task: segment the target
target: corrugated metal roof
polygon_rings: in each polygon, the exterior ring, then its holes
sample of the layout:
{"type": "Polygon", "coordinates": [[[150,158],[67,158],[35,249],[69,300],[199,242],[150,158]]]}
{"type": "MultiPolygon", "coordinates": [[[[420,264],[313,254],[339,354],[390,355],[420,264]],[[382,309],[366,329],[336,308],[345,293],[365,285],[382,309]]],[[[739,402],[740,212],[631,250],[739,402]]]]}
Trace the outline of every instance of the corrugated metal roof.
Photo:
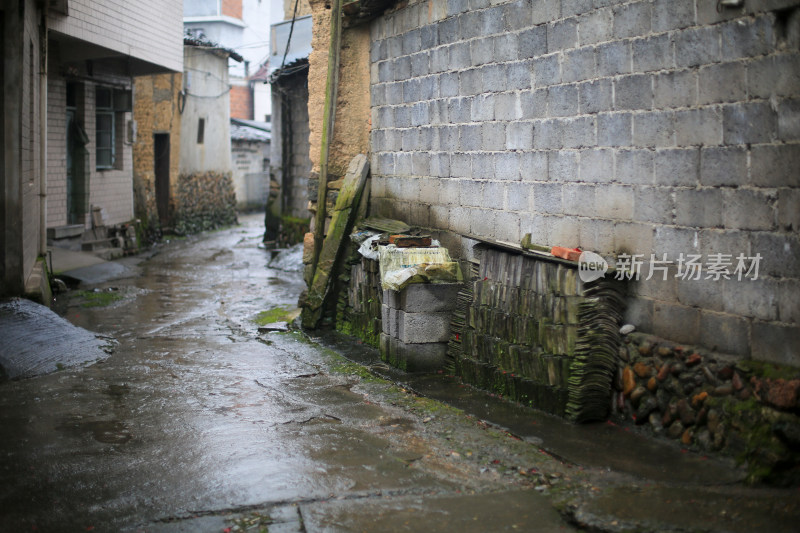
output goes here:
{"type": "Polygon", "coordinates": [[[231,118],[231,122],[230,131],[232,140],[248,141],[253,142],[271,142],[270,124],[265,122],[252,121],[240,119],[231,118]]]}

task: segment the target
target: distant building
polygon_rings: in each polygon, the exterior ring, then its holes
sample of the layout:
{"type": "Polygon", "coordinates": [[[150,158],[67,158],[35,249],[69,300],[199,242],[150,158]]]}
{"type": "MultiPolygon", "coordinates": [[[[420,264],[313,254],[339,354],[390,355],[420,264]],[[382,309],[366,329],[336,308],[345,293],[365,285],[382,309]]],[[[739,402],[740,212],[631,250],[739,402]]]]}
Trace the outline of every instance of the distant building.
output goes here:
{"type": "Polygon", "coordinates": [[[270,125],[264,122],[248,121],[235,118],[231,118],[231,127],[232,177],[237,200],[237,208],[241,210],[264,209],[268,201],[270,190],[270,142],[271,138],[270,125]]]}
{"type": "Polygon", "coordinates": [[[269,27],[271,20],[271,0],[184,0],[184,28],[195,36],[201,36],[241,55],[244,60],[237,62],[229,61],[230,97],[230,105],[231,117],[249,120],[268,121],[271,114],[271,104],[268,85],[264,85],[264,77],[258,75],[269,54],[269,27]]]}
{"type": "Polygon", "coordinates": [[[135,215],[132,188],[132,145],[136,137],[136,123],[132,120],[133,76],[182,71],[181,2],[177,0],[128,2],[88,0],[54,0],[45,3],[27,0],[3,3],[0,12],[3,36],[2,103],[3,123],[0,156],[2,167],[2,219],[0,223],[0,292],[4,295],[41,294],[46,283],[36,259],[46,253],[48,229],[52,238],[80,234],[94,223],[115,224],[129,221],[135,215]]]}

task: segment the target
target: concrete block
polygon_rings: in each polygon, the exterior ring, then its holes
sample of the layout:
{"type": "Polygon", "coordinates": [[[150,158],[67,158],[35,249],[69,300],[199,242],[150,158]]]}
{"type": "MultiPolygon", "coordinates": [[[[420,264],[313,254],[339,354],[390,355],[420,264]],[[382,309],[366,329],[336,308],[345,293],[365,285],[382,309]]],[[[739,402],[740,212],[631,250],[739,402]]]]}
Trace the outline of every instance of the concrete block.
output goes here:
{"type": "Polygon", "coordinates": [[[677,225],[701,228],[721,227],[723,223],[723,210],[725,205],[723,191],[717,188],[705,188],[701,189],[682,189],[675,192],[675,221],[677,225]]]}
{"type": "Polygon", "coordinates": [[[598,183],[611,182],[614,177],[614,151],[610,149],[591,149],[581,151],[579,163],[580,180],[585,182],[598,183]]]}
{"type": "Polygon", "coordinates": [[[611,110],[613,106],[613,85],[611,80],[607,79],[597,80],[581,83],[578,86],[579,91],[580,111],[581,114],[602,112],[611,110]]]}
{"type": "Polygon", "coordinates": [[[563,210],[563,214],[568,215],[580,216],[589,213],[595,214],[596,206],[600,201],[595,198],[596,190],[594,184],[567,184],[562,186],[563,210]]]}
{"type": "Polygon", "coordinates": [[[427,102],[418,102],[412,106],[411,111],[411,125],[417,127],[429,124],[430,122],[429,106],[427,102]]]}
{"type": "Polygon", "coordinates": [[[485,38],[483,39],[477,39],[470,42],[470,50],[471,64],[474,66],[478,66],[492,62],[494,55],[493,39],[485,38]]]}
{"type": "Polygon", "coordinates": [[[720,58],[720,49],[718,27],[714,26],[690,29],[681,31],[675,34],[675,53],[676,65],[678,68],[685,67],[692,67],[714,63],[718,62],[720,58]]]}
{"type": "Polygon", "coordinates": [[[505,204],[506,184],[501,182],[493,182],[492,181],[484,183],[482,194],[481,208],[493,209],[500,210],[504,209],[505,204]]]}
{"type": "Polygon", "coordinates": [[[460,205],[467,206],[473,206],[475,207],[480,206],[482,198],[482,191],[483,183],[476,181],[461,181],[459,185],[460,201],[460,205]]]}
{"type": "Polygon", "coordinates": [[[512,182],[507,184],[507,207],[510,211],[519,212],[528,212],[532,209],[533,203],[533,188],[529,183],[512,182]]]}
{"type": "MultiPolygon", "coordinates": [[[[447,47],[439,47],[432,50],[430,52],[429,68],[432,73],[441,73],[453,68],[453,69],[460,68],[464,68],[466,65],[455,67],[451,67],[451,61],[450,52],[452,45],[447,47]]],[[[466,55],[467,62],[469,60],[468,53],[466,55]]]]}
{"type": "Polygon", "coordinates": [[[775,287],[774,292],[777,296],[778,304],[778,320],[785,323],[800,324],[800,307],[797,303],[800,299],[800,284],[796,278],[794,279],[777,281],[773,286],[775,287]]]}
{"type": "Polygon", "coordinates": [[[433,372],[441,369],[445,367],[447,363],[447,343],[441,343],[406,344],[395,339],[393,349],[395,357],[405,368],[409,372],[433,372]]]}
{"type": "Polygon", "coordinates": [[[400,132],[402,150],[408,152],[415,150],[418,144],[418,140],[419,134],[417,129],[413,129],[409,128],[409,129],[400,130],[399,134],[400,132]]]}
{"type": "Polygon", "coordinates": [[[513,122],[508,124],[506,131],[506,139],[505,148],[509,150],[530,150],[533,146],[533,137],[534,133],[532,123],[528,122],[513,122]]]}
{"type": "Polygon", "coordinates": [[[800,56],[795,52],[757,59],[747,64],[748,72],[748,92],[752,97],[769,98],[775,96],[792,97],[800,93],[800,74],[798,70],[800,66],[800,56]]]}
{"type": "Polygon", "coordinates": [[[694,0],[654,0],[652,10],[651,28],[653,32],[664,32],[688,27],[694,25],[695,19],[695,11],[694,0]]]}
{"type": "Polygon", "coordinates": [[[667,258],[676,262],[682,253],[686,258],[688,254],[700,254],[706,251],[700,249],[699,231],[694,229],[669,226],[656,226],[653,235],[653,253],[660,257],[667,253],[667,258]]]}
{"type": "Polygon", "coordinates": [[[450,155],[450,173],[452,178],[468,178],[472,176],[471,167],[471,155],[457,152],[450,155]]]}
{"type": "Polygon", "coordinates": [[[395,105],[403,103],[403,83],[399,82],[393,82],[385,84],[385,101],[387,105],[395,105]]]}
{"type": "Polygon", "coordinates": [[[538,150],[559,149],[563,147],[563,122],[559,120],[534,121],[534,149],[538,150]]]}
{"type": "Polygon", "coordinates": [[[496,211],[480,209],[474,209],[470,211],[470,229],[469,233],[479,237],[494,238],[497,227],[496,219],[498,214],[496,211]]]}
{"type": "Polygon", "coordinates": [[[494,154],[495,172],[495,178],[505,180],[516,181],[520,179],[520,158],[518,153],[511,152],[494,154]]]}
{"type": "Polygon", "coordinates": [[[595,44],[611,40],[613,32],[613,10],[606,8],[584,13],[578,18],[579,30],[579,39],[580,45],[595,44]]]}
{"type": "Polygon", "coordinates": [[[541,56],[547,53],[547,25],[541,25],[530,28],[521,31],[518,35],[518,49],[520,58],[532,58],[541,56]]]}
{"type": "Polygon", "coordinates": [[[596,49],[597,57],[597,73],[599,77],[604,77],[630,73],[632,68],[631,57],[631,47],[629,43],[625,41],[616,41],[598,45],[596,49]]]}
{"type": "MultiPolygon", "coordinates": [[[[504,13],[502,9],[489,9],[479,13],[473,13],[479,22],[478,27],[481,29],[479,35],[484,36],[504,32],[505,30],[504,13]]],[[[466,33],[463,31],[465,27],[462,25],[462,33],[466,33]]],[[[470,26],[470,28],[474,28],[474,26],[470,26]]]]}
{"type": "Polygon", "coordinates": [[[484,180],[494,179],[494,167],[493,154],[485,153],[471,153],[472,177],[473,179],[484,180]]]}
{"type": "Polygon", "coordinates": [[[438,76],[424,76],[419,81],[420,100],[431,100],[438,97],[439,93],[439,88],[438,86],[439,80],[438,76]]]}
{"type": "MultiPolygon", "coordinates": [[[[749,278],[740,280],[732,275],[730,280],[721,280],[717,282],[721,287],[723,294],[723,303],[724,311],[732,314],[770,321],[776,320],[778,315],[777,298],[777,284],[773,280],[761,278],[754,280],[749,278]]],[[[733,271],[737,263],[735,256],[729,269],[733,271]]]]}
{"type": "Polygon", "coordinates": [[[569,118],[562,121],[562,144],[564,149],[575,149],[596,146],[597,142],[596,127],[596,120],[594,116],[587,117],[569,118]]]}
{"type": "Polygon", "coordinates": [[[525,0],[517,0],[507,4],[502,7],[503,13],[503,17],[505,24],[505,30],[511,32],[525,28],[531,25],[531,6],[529,1],[525,0]]]}
{"type": "Polygon", "coordinates": [[[393,66],[391,61],[384,61],[379,63],[378,64],[378,71],[377,82],[384,83],[394,81],[394,75],[393,66]]]}
{"type": "Polygon", "coordinates": [[[469,11],[469,0],[447,0],[446,5],[447,15],[450,16],[455,15],[469,11]]]}
{"type": "Polygon", "coordinates": [[[720,28],[722,45],[721,50],[723,60],[735,60],[760,56],[771,53],[776,45],[775,24],[770,15],[759,15],[752,18],[743,18],[722,24],[720,28]]]}
{"type": "Polygon", "coordinates": [[[531,185],[533,197],[534,211],[543,214],[562,214],[564,211],[562,205],[562,191],[563,185],[552,183],[536,183],[531,185]]]}
{"type": "Polygon", "coordinates": [[[458,293],[463,285],[459,283],[425,284],[411,284],[397,294],[399,298],[398,302],[399,306],[398,308],[408,313],[436,313],[452,311],[456,306],[456,301],[458,293]]]}
{"type": "Polygon", "coordinates": [[[705,186],[739,186],[747,183],[747,153],[744,147],[712,147],[701,149],[700,176],[700,183],[705,186]]]}
{"type": "Polygon", "coordinates": [[[653,37],[634,40],[632,46],[633,72],[650,72],[674,68],[674,57],[671,37],[667,33],[653,37]]]}
{"type": "Polygon", "coordinates": [[[458,98],[454,98],[448,99],[448,110],[450,123],[455,124],[467,123],[471,121],[471,111],[473,99],[466,97],[460,97],[458,98]]]}
{"type": "Polygon", "coordinates": [[[597,197],[595,207],[596,213],[599,217],[607,219],[625,221],[632,219],[634,211],[634,188],[629,186],[608,184],[598,184],[596,191],[597,197]]]}
{"type": "Polygon", "coordinates": [[[449,154],[446,152],[433,154],[431,156],[431,175],[440,178],[446,178],[450,176],[449,160],[449,154]]]}
{"type": "Polygon", "coordinates": [[[750,162],[751,166],[751,184],[762,187],[800,187],[800,149],[800,145],[794,144],[784,145],[758,145],[751,148],[750,162]]]}
{"type": "Polygon", "coordinates": [[[552,151],[548,153],[548,159],[549,177],[551,181],[558,182],[573,182],[579,180],[578,152],[562,150],[557,151],[552,151]]]}
{"type": "Polygon", "coordinates": [[[508,89],[508,81],[507,66],[504,64],[492,64],[481,67],[482,81],[485,92],[492,92],[492,93],[504,91],[508,89]]]}
{"type": "Polygon", "coordinates": [[[533,83],[532,79],[531,64],[525,61],[519,61],[505,65],[506,81],[506,90],[523,90],[530,89],[533,83]]]}
{"type": "Polygon", "coordinates": [[[562,0],[562,17],[568,17],[578,15],[591,11],[594,7],[594,0],[562,0]]]}
{"type": "Polygon", "coordinates": [[[558,117],[572,116],[578,114],[578,87],[575,85],[559,85],[547,89],[548,113],[549,116],[558,117]]]}
{"type": "Polygon", "coordinates": [[[524,181],[542,181],[547,180],[549,175],[548,160],[546,152],[524,152],[520,154],[519,161],[521,176],[524,181]]]}
{"type": "Polygon", "coordinates": [[[460,148],[464,151],[475,151],[480,150],[482,141],[481,132],[481,125],[477,124],[468,124],[459,126],[460,142],[460,148]]]}
{"type": "Polygon", "coordinates": [[[776,214],[775,209],[776,196],[774,192],[766,192],[758,190],[738,189],[729,189],[724,191],[724,223],[726,228],[748,230],[771,230],[775,229],[776,214]]]}
{"type": "Polygon", "coordinates": [[[450,17],[438,23],[439,43],[443,45],[453,43],[459,39],[459,17],[450,17]]]}
{"type": "Polygon", "coordinates": [[[412,176],[411,153],[399,153],[395,155],[395,171],[396,175],[401,176],[412,176]]]}
{"type": "Polygon", "coordinates": [[[674,114],[670,111],[656,111],[635,114],[633,118],[633,145],[639,147],[665,147],[674,146],[676,133],[674,123],[674,114]]]}
{"type": "Polygon", "coordinates": [[[428,153],[418,152],[414,152],[412,155],[412,175],[417,176],[430,176],[430,158],[428,153]]]}
{"type": "Polygon", "coordinates": [[[459,93],[462,96],[471,96],[479,94],[482,92],[482,75],[480,71],[476,69],[471,69],[460,72],[459,84],[460,82],[459,93]]]}
{"type": "Polygon", "coordinates": [[[420,45],[422,50],[429,50],[439,45],[438,38],[438,24],[430,24],[420,28],[420,45]]]}
{"type": "Polygon", "coordinates": [[[784,100],[779,103],[778,108],[778,136],[781,141],[791,141],[800,140],[800,99],[793,99],[791,100],[784,100]]]}
{"type": "Polygon", "coordinates": [[[697,75],[695,70],[684,70],[662,73],[658,74],[654,76],[654,106],[657,108],[691,107],[696,105],[698,100],[697,75]]]}
{"type": "Polygon", "coordinates": [[[521,241],[520,226],[520,220],[518,214],[507,211],[500,211],[496,213],[494,231],[490,237],[496,240],[517,243],[521,241]]]}
{"type": "Polygon", "coordinates": [[[652,108],[653,97],[652,94],[652,77],[643,73],[619,78],[615,82],[614,98],[615,104],[615,109],[622,110],[633,110],[648,109],[652,108]]]}
{"type": "Polygon", "coordinates": [[[572,50],[563,54],[561,67],[562,73],[562,81],[566,83],[578,81],[582,81],[596,77],[595,51],[591,46],[583,48],[572,50]]]}
{"type": "Polygon", "coordinates": [[[800,328],[796,325],[787,325],[767,323],[754,320],[751,331],[751,359],[795,366],[800,366],[800,356],[797,348],[800,344],[800,328]]]}
{"type": "MultiPolygon", "coordinates": [[[[440,149],[447,152],[453,153],[457,151],[459,146],[459,126],[445,126],[437,129],[439,130],[439,139],[440,149]]],[[[451,121],[455,122],[452,118],[451,121]]]]}
{"type": "Polygon", "coordinates": [[[394,109],[394,127],[399,128],[406,128],[411,126],[411,112],[410,107],[406,106],[395,106],[394,109]]]}
{"type": "Polygon", "coordinates": [[[784,234],[765,232],[751,232],[750,237],[751,246],[748,256],[755,256],[758,252],[762,257],[759,264],[758,277],[769,276],[780,278],[786,278],[797,279],[800,268],[800,237],[796,234],[784,234]]]}
{"type": "Polygon", "coordinates": [[[505,149],[506,145],[506,129],[507,127],[505,123],[499,122],[486,122],[481,125],[482,133],[482,145],[481,149],[485,151],[500,151],[505,149]]]}
{"type": "Polygon", "coordinates": [[[578,19],[570,18],[556,22],[552,22],[547,25],[547,51],[550,53],[558,52],[574,48],[578,45],[578,19]]]}
{"type": "Polygon", "coordinates": [[[800,228],[800,189],[781,189],[778,193],[778,229],[784,231],[793,231],[797,232],[800,228]]]}
{"type": "Polygon", "coordinates": [[[547,114],[547,89],[537,89],[539,90],[525,91],[519,93],[521,112],[521,118],[525,119],[538,118],[544,118],[547,114]]]}
{"type": "Polygon", "coordinates": [[[522,115],[522,109],[519,100],[519,93],[502,93],[495,96],[495,117],[497,120],[508,121],[520,119],[522,115]]]}
{"type": "Polygon", "coordinates": [[[531,5],[533,16],[533,24],[540,24],[552,21],[561,18],[561,0],[531,0],[531,5]]]}
{"type": "Polygon", "coordinates": [[[415,29],[405,33],[400,37],[402,41],[402,55],[410,55],[418,52],[421,48],[420,29],[415,29]]]}
{"type": "Polygon", "coordinates": [[[677,202],[675,199],[675,192],[668,188],[656,187],[639,187],[634,190],[634,209],[633,220],[637,222],[646,222],[662,224],[673,224],[673,211],[677,202]]]}
{"type": "Polygon", "coordinates": [[[746,357],[750,352],[749,346],[750,332],[750,321],[744,318],[727,314],[704,310],[701,310],[700,319],[700,343],[712,351],[746,357]]]}
{"type": "Polygon", "coordinates": [[[560,83],[561,79],[560,63],[558,54],[553,54],[549,55],[537,57],[533,63],[533,74],[534,86],[539,88],[546,87],[560,83]]]}
{"type": "Polygon", "coordinates": [[[613,36],[619,39],[628,38],[650,33],[651,21],[651,9],[650,2],[641,1],[619,6],[613,8],[613,36]]]}
{"type": "Polygon", "coordinates": [[[699,145],[712,146],[721,144],[723,139],[723,116],[718,108],[707,107],[675,112],[676,144],[681,147],[699,145]]]}
{"type": "Polygon", "coordinates": [[[618,113],[606,114],[597,114],[598,140],[598,146],[612,146],[617,147],[626,146],[630,146],[632,142],[632,117],[630,113],[618,113]]]}
{"type": "Polygon", "coordinates": [[[656,151],[654,160],[655,164],[655,181],[657,185],[668,186],[686,186],[693,187],[697,185],[699,181],[700,163],[700,149],[696,148],[686,148],[684,149],[661,149],[656,151]]]}
{"type": "Polygon", "coordinates": [[[699,309],[665,302],[655,301],[653,307],[653,334],[675,342],[690,344],[698,342],[699,338],[700,314],[699,309]]]}
{"type": "Polygon", "coordinates": [[[755,102],[751,103],[740,103],[723,107],[723,139],[725,144],[742,144],[771,142],[777,138],[777,131],[778,121],[776,113],[769,102],[755,102]]]}
{"type": "Polygon", "coordinates": [[[493,53],[493,61],[499,62],[512,61],[519,58],[519,47],[517,34],[512,33],[506,33],[492,38],[494,52],[493,53]]]}
{"type": "Polygon", "coordinates": [[[411,77],[411,62],[409,56],[400,57],[396,57],[392,62],[392,69],[394,76],[394,81],[405,81],[411,77]]]}
{"type": "Polygon", "coordinates": [[[471,121],[476,122],[494,120],[495,94],[481,94],[472,99],[471,100],[471,121]]]}
{"type": "Polygon", "coordinates": [[[745,68],[743,63],[737,62],[712,65],[701,68],[698,72],[699,104],[711,104],[744,101],[747,95],[745,68]]]}
{"type": "Polygon", "coordinates": [[[403,103],[415,103],[421,100],[419,87],[420,83],[420,79],[411,79],[402,83],[403,103]]]}

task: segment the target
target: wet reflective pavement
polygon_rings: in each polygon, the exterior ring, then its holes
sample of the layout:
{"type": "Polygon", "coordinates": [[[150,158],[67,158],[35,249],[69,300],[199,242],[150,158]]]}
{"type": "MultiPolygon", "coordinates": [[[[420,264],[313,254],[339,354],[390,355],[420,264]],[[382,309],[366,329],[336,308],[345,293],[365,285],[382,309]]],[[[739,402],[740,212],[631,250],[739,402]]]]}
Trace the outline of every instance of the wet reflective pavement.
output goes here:
{"type": "Polygon", "coordinates": [[[261,216],[247,216],[238,227],[171,242],[133,271],[136,276],[97,285],[102,291],[111,287],[124,298],[106,307],[84,308],[75,299],[65,315],[73,323],[119,341],[115,352],[104,361],[25,380],[0,383],[0,531],[466,531],[571,531],[577,524],[605,531],[648,530],[791,531],[798,513],[798,491],[747,488],[735,483],[742,473],[726,463],[687,454],[611,426],[575,426],[487,396],[441,376],[408,376],[384,367],[373,351],[340,336],[309,339],[301,333],[259,333],[254,318],[262,311],[294,305],[303,286],[300,275],[268,268],[269,254],[260,249],[261,216]],[[339,354],[355,359],[388,379],[379,379],[339,354]]]}
{"type": "MultiPolygon", "coordinates": [[[[260,335],[253,319],[263,310],[294,305],[303,286],[300,275],[268,269],[269,253],[259,249],[261,217],[245,217],[242,226],[170,243],[140,267],[141,276],[100,284],[101,291],[113,286],[124,298],[106,307],[87,308],[71,304],[65,315],[72,323],[118,340],[116,351],[103,362],[0,385],[0,531],[219,531],[245,522],[271,525],[271,529],[318,531],[365,528],[373,519],[405,529],[404,523],[447,523],[467,516],[474,525],[474,501],[461,504],[458,495],[511,491],[516,499],[543,508],[538,518],[556,528],[567,527],[543,496],[495,470],[481,474],[479,464],[462,460],[448,439],[465,430],[485,439],[486,430],[469,421],[439,436],[437,408],[387,382],[369,377],[354,364],[294,333],[260,335]],[[434,514],[420,522],[423,508],[434,514]]],[[[524,526],[529,514],[504,519],[507,525],[524,526]]],[[[490,436],[490,446],[504,435],[490,436]]]]}

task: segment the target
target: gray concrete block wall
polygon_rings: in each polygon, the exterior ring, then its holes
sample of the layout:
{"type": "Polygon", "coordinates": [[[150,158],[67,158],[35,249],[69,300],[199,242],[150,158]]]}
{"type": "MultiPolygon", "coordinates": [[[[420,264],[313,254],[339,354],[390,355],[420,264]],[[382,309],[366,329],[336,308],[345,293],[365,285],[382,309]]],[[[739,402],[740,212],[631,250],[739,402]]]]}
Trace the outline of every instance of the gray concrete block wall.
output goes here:
{"type": "Polygon", "coordinates": [[[727,352],[800,365],[800,328],[791,302],[800,301],[800,239],[797,234],[800,179],[800,91],[799,2],[748,1],[744,7],[716,12],[715,2],[700,0],[665,0],[589,2],[538,0],[476,3],[432,0],[413,2],[372,22],[372,74],[373,98],[373,174],[383,185],[372,189],[374,212],[420,224],[409,215],[424,210],[431,229],[455,232],[463,236],[515,242],[528,231],[539,244],[582,247],[613,259],[621,253],[664,256],[676,263],[680,254],[730,254],[735,267],[735,257],[762,255],[757,281],[676,280],[679,289],[670,293],[644,288],[655,281],[642,279],[632,297],[627,319],[656,335],[727,352]],[[773,312],[765,313],[759,299],[769,302],[773,312]],[[410,135],[415,142],[396,143],[410,135]],[[417,192],[424,179],[425,194],[417,192]]]}

